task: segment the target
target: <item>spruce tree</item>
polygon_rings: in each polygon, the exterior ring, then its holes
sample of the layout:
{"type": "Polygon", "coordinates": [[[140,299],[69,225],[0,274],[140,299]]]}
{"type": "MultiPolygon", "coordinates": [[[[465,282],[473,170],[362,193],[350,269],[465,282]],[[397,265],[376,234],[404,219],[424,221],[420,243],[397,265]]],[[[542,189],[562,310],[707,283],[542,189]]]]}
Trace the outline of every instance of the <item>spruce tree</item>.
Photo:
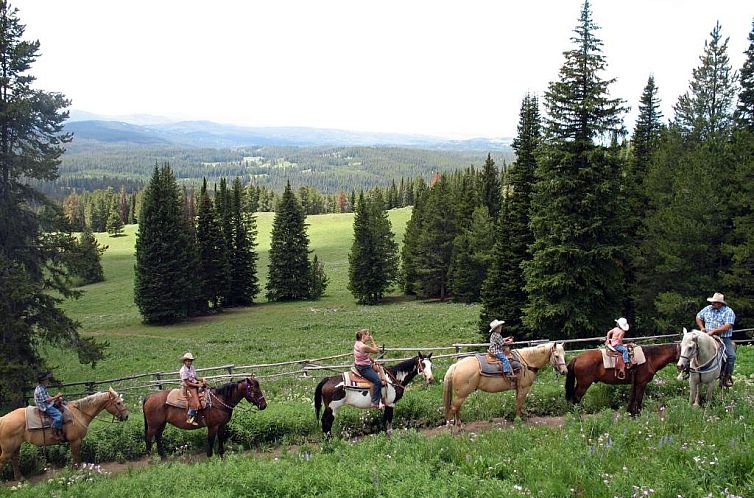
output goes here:
{"type": "Polygon", "coordinates": [[[494,243],[494,222],[488,215],[486,206],[480,206],[474,210],[467,228],[462,228],[460,234],[455,237],[449,270],[449,290],[455,301],[470,303],[479,301],[481,289],[490,263],[492,250],[494,243]]]}
{"type": "Polygon", "coordinates": [[[529,225],[537,159],[535,154],[541,141],[541,123],[537,96],[527,94],[523,100],[520,112],[517,135],[512,145],[516,153],[516,160],[510,167],[507,175],[506,194],[503,209],[495,231],[494,248],[491,255],[491,264],[481,291],[480,332],[485,339],[489,336],[489,323],[494,319],[505,319],[507,332],[523,339],[530,336],[522,321],[524,308],[528,300],[522,266],[524,262],[530,260],[529,248],[535,240],[529,225]]]}
{"type": "Polygon", "coordinates": [[[108,246],[103,246],[98,243],[91,230],[87,228],[82,233],[72,263],[72,274],[80,280],[78,285],[86,285],[103,281],[104,279],[104,274],[101,262],[101,256],[108,248],[108,246]]]}
{"type": "Polygon", "coordinates": [[[735,115],[738,127],[754,132],[754,20],[752,23],[752,31],[748,34],[749,46],[745,52],[746,58],[740,73],[740,83],[741,89],[738,98],[738,103],[735,115]]]}
{"type": "Polygon", "coordinates": [[[254,215],[245,213],[242,208],[243,198],[243,189],[240,179],[236,178],[233,183],[231,197],[231,222],[233,242],[232,247],[231,265],[230,304],[236,306],[247,306],[251,304],[259,290],[256,268],[257,255],[254,249],[256,237],[256,221],[254,215]]]}
{"type": "Polygon", "coordinates": [[[316,254],[314,254],[311,264],[309,283],[309,289],[310,298],[315,300],[321,298],[324,294],[328,285],[329,281],[324,269],[324,263],[320,262],[316,254]]]}
{"type": "Polygon", "coordinates": [[[207,191],[207,183],[205,178],[200,192],[197,217],[197,226],[196,231],[199,265],[197,273],[200,281],[200,293],[203,303],[209,303],[215,309],[221,308],[229,293],[231,272],[225,237],[212,202],[207,191]]]}
{"type": "Polygon", "coordinates": [[[309,248],[309,240],[306,231],[305,215],[288,182],[276,210],[272,229],[269,267],[266,288],[266,296],[269,301],[284,301],[310,298],[311,264],[308,258],[309,248]]]}
{"type": "Polygon", "coordinates": [[[486,207],[491,218],[496,219],[499,215],[502,202],[502,195],[500,179],[498,170],[495,166],[495,163],[490,154],[488,153],[481,175],[481,190],[482,204],[486,207]]]}
{"type": "Polygon", "coordinates": [[[110,212],[110,214],[107,223],[107,231],[111,237],[117,237],[122,235],[124,225],[121,219],[120,213],[118,208],[115,204],[110,212]]]}
{"type": "Polygon", "coordinates": [[[546,136],[537,165],[537,180],[532,200],[531,228],[533,232],[532,259],[524,263],[528,303],[525,308],[524,324],[532,331],[545,331],[549,336],[571,337],[600,335],[622,311],[624,294],[621,255],[627,245],[619,184],[621,165],[618,157],[597,141],[608,139],[615,131],[622,131],[621,116],[624,110],[622,99],[610,99],[608,88],[613,81],[600,77],[606,64],[596,32],[598,27],[592,20],[589,2],[585,0],[573,40],[574,48],[564,53],[565,61],[560,71],[560,80],[551,83],[544,97],[547,112],[546,136]]]}
{"type": "Polygon", "coordinates": [[[143,193],[142,205],[139,214],[139,229],[136,235],[136,252],[134,300],[144,321],[148,323],[162,324],[171,323],[184,319],[189,315],[193,305],[192,294],[186,291],[194,286],[192,266],[194,262],[192,251],[193,244],[183,222],[182,205],[177,184],[169,164],[160,167],[156,165],[151,179],[143,193]]]}

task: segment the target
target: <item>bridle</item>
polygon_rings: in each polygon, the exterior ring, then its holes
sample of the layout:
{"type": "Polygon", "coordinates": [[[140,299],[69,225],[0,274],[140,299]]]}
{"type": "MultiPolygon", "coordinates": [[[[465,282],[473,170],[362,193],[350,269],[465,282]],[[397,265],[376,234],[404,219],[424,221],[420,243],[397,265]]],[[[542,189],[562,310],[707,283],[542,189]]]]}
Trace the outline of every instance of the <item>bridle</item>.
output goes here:
{"type": "MultiPolygon", "coordinates": [[[[259,408],[258,405],[265,397],[260,393],[260,397],[253,397],[252,395],[250,382],[247,378],[237,384],[238,391],[242,396],[245,399],[254,407],[259,408]]],[[[244,412],[250,411],[254,408],[245,408],[237,406],[230,406],[217,397],[213,390],[210,390],[210,395],[213,400],[226,409],[231,412],[235,409],[244,412]]]]}
{"type": "Polygon", "coordinates": [[[109,406],[114,405],[118,415],[112,414],[112,418],[110,421],[99,418],[95,415],[90,415],[86,413],[79,408],[79,413],[89,419],[87,424],[90,424],[96,417],[100,422],[111,423],[125,422],[127,415],[127,410],[125,406],[122,408],[118,406],[117,402],[122,400],[122,395],[115,395],[111,392],[107,390],[108,400],[103,407],[101,411],[106,410],[109,406]]]}
{"type": "Polygon", "coordinates": [[[429,383],[429,378],[428,380],[424,373],[426,369],[424,363],[425,360],[430,361],[430,365],[432,361],[428,359],[430,358],[424,357],[418,357],[416,362],[417,374],[422,376],[427,384],[429,383]]]}
{"type": "Polygon", "coordinates": [[[557,344],[553,343],[550,354],[550,363],[556,371],[561,372],[560,367],[566,367],[565,361],[560,361],[557,352],[557,344]]]}

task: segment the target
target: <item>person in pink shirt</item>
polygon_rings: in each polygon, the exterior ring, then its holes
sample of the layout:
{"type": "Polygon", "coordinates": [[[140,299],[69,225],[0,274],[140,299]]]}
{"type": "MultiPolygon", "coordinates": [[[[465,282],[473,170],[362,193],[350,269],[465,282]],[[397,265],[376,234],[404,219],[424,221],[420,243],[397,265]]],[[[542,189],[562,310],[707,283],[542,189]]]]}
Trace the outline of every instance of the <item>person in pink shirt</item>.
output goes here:
{"type": "Polygon", "coordinates": [[[372,382],[373,386],[371,392],[371,407],[380,409],[384,407],[381,401],[381,394],[382,386],[380,377],[374,369],[372,365],[373,361],[369,355],[371,353],[378,353],[379,349],[374,340],[367,329],[362,329],[356,332],[356,341],[353,348],[354,364],[359,373],[365,378],[372,382]]]}
{"type": "Polygon", "coordinates": [[[623,344],[623,339],[625,334],[629,329],[629,324],[625,318],[621,317],[615,321],[617,326],[609,331],[608,332],[606,338],[606,344],[613,347],[617,351],[621,353],[626,367],[630,367],[631,363],[627,349],[623,344]]]}

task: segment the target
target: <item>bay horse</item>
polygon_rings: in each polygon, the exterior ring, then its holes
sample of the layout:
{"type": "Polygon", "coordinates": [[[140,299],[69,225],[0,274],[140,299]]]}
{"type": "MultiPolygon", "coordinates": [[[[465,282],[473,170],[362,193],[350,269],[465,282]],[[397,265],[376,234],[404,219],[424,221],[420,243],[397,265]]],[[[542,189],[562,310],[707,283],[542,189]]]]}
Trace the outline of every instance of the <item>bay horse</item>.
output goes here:
{"type": "MultiPolygon", "coordinates": [[[[331,431],[337,410],[346,404],[357,408],[368,409],[371,403],[370,393],[369,389],[361,389],[345,388],[342,374],[324,378],[315,388],[315,416],[320,421],[320,411],[324,403],[324,411],[321,418],[322,430],[328,437],[332,435],[331,431]]],[[[392,422],[395,403],[399,401],[404,394],[406,386],[418,375],[422,375],[427,385],[433,381],[431,354],[425,356],[419,351],[417,356],[403,361],[394,366],[383,366],[389,379],[387,387],[382,389],[385,394],[385,405],[383,418],[385,431],[388,435],[392,433],[392,422]]]]}
{"type": "Polygon", "coordinates": [[[677,343],[642,346],[646,362],[642,364],[632,366],[623,378],[618,378],[616,369],[605,369],[603,365],[602,353],[599,349],[589,350],[578,355],[569,362],[566,383],[566,399],[574,403],[579,403],[590,386],[596,382],[602,382],[606,384],[631,384],[631,393],[627,409],[632,416],[639,414],[643,405],[643,399],[646,386],[653,378],[656,372],[678,359],[680,355],[680,347],[677,343]]]}
{"type": "MultiPolygon", "coordinates": [[[[80,463],[80,451],[82,439],[86,436],[90,422],[101,412],[105,410],[122,422],[128,419],[128,411],[121,396],[110,387],[107,391],[99,392],[77,400],[71,401],[66,404],[66,411],[70,411],[72,418],[71,422],[64,424],[63,429],[66,439],[70,446],[72,462],[77,467],[80,463]]],[[[20,448],[23,441],[39,446],[46,446],[62,443],[54,436],[51,428],[31,430],[26,430],[26,407],[14,410],[0,418],[0,470],[7,459],[11,460],[15,480],[22,480],[19,463],[20,448]]]]}
{"type": "Polygon", "coordinates": [[[163,461],[167,456],[162,443],[162,435],[167,423],[184,430],[191,430],[208,427],[207,456],[212,457],[215,438],[218,438],[218,455],[223,456],[225,451],[224,444],[226,437],[226,427],[231,418],[234,409],[243,398],[260,410],[265,410],[267,403],[257,380],[253,378],[246,378],[240,381],[228,383],[218,388],[209,388],[209,401],[212,405],[200,411],[196,419],[198,425],[193,425],[187,422],[187,409],[165,404],[170,390],[162,390],[151,393],[143,400],[144,432],[147,454],[151,454],[153,440],[156,439],[157,451],[163,461]]]}
{"type": "Polygon", "coordinates": [[[566,371],[564,347],[562,343],[549,342],[544,344],[514,350],[514,354],[518,356],[522,365],[515,387],[506,376],[483,376],[480,372],[480,362],[473,356],[468,356],[451,365],[444,376],[443,402],[447,426],[460,425],[460,410],[463,403],[470,394],[477,390],[493,393],[516,389],[516,416],[521,418],[523,410],[523,403],[536,378],[538,371],[549,363],[560,375],[565,375],[566,371]]]}
{"type": "Polygon", "coordinates": [[[690,392],[690,404],[695,407],[699,407],[701,402],[710,402],[713,396],[716,381],[720,380],[725,358],[725,346],[707,334],[697,330],[688,331],[684,328],[684,334],[680,346],[680,355],[677,365],[679,372],[677,380],[683,380],[688,377],[690,392]],[[701,389],[706,387],[706,394],[704,400],[701,399],[701,389]]]}

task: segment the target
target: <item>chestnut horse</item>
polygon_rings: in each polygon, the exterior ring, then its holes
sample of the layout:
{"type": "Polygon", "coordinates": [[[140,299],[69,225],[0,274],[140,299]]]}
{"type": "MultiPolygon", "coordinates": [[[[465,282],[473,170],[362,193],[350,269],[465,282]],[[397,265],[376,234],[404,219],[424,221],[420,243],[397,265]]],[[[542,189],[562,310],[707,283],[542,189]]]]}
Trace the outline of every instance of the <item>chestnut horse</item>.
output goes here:
{"type": "Polygon", "coordinates": [[[181,429],[191,430],[207,426],[208,430],[208,440],[207,453],[208,457],[212,457],[215,438],[218,437],[218,454],[223,457],[227,425],[237,404],[244,398],[260,410],[264,410],[266,406],[266,401],[257,380],[252,378],[246,378],[240,381],[229,383],[217,388],[209,388],[209,397],[211,406],[199,412],[196,418],[198,425],[193,425],[187,422],[187,409],[165,404],[170,390],[162,390],[151,393],[144,399],[143,404],[145,439],[147,454],[151,454],[153,439],[156,439],[158,453],[163,460],[167,457],[162,442],[162,435],[167,422],[181,429]]]}
{"type": "Polygon", "coordinates": [[[574,403],[579,403],[587,390],[592,383],[601,382],[608,384],[632,384],[628,410],[631,415],[636,415],[642,410],[643,398],[646,386],[653,378],[656,372],[660,370],[670,363],[678,360],[680,355],[680,344],[661,344],[642,346],[646,362],[639,365],[634,365],[626,371],[627,375],[622,379],[617,377],[616,369],[605,369],[603,365],[602,353],[599,349],[589,350],[578,355],[569,362],[566,383],[566,399],[574,403]]]}
{"type": "MultiPolygon", "coordinates": [[[[70,445],[72,462],[74,466],[78,466],[80,462],[79,454],[82,442],[87,433],[89,424],[101,412],[105,410],[122,421],[128,420],[128,411],[120,395],[111,388],[107,391],[97,393],[84,398],[68,402],[66,407],[72,416],[72,422],[64,425],[63,430],[67,441],[70,445]]],[[[51,429],[26,430],[26,407],[16,409],[0,418],[0,470],[8,459],[11,460],[15,480],[22,480],[19,463],[20,448],[23,441],[39,446],[44,446],[60,444],[59,440],[54,436],[51,429]]]]}

